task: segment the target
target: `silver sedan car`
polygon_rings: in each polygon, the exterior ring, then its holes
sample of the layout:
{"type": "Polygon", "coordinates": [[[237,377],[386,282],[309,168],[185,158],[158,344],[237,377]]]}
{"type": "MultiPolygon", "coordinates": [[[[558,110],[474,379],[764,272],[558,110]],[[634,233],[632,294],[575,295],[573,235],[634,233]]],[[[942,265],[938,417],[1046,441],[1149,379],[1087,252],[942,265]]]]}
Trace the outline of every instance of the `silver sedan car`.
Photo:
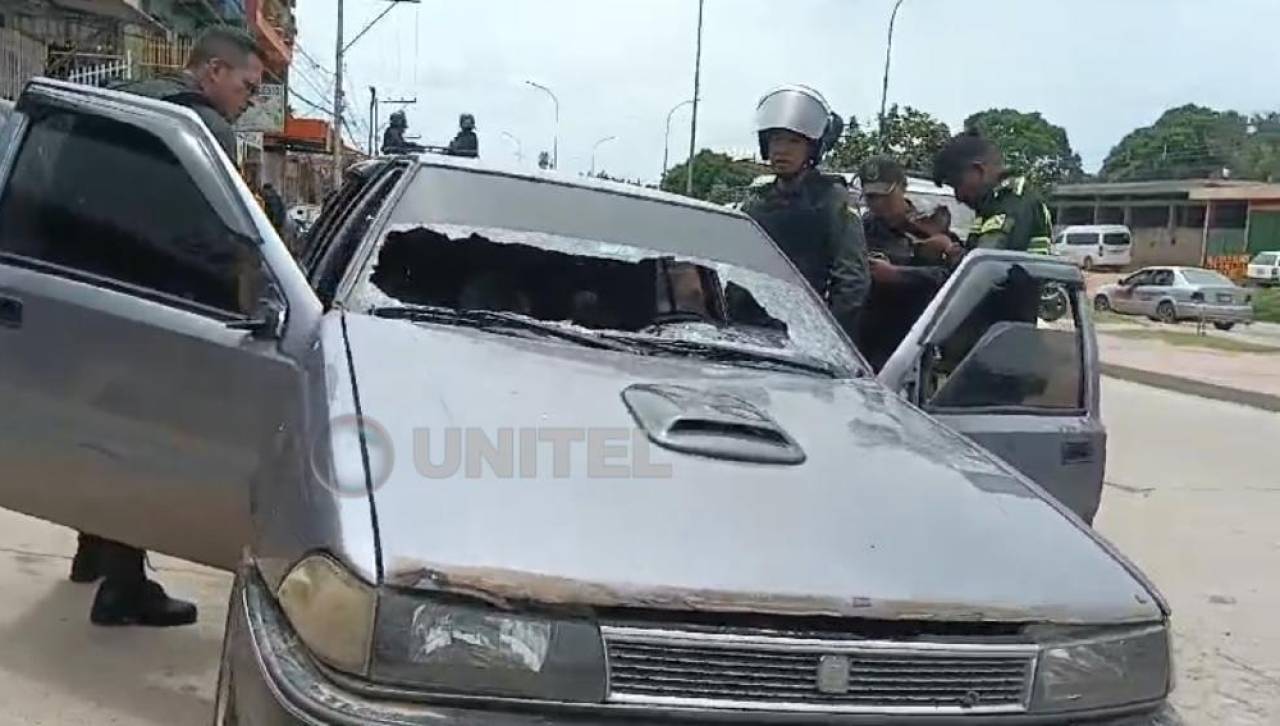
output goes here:
{"type": "Polygon", "coordinates": [[[630,185],[487,167],[481,160],[426,156],[380,159],[352,174],[322,212],[299,260],[288,251],[211,133],[190,109],[94,88],[41,79],[29,85],[0,141],[0,506],[145,548],[235,571],[216,694],[216,724],[503,726],[778,723],[1164,726],[1174,722],[1169,607],[1147,578],[1086,523],[1097,509],[1106,456],[1096,343],[1079,268],[1046,256],[980,249],[965,258],[877,377],[800,274],[750,217],[708,204],[630,185]],[[1049,322],[1037,315],[1044,286],[1064,291],[1071,313],[1049,322]]]}
{"type": "Polygon", "coordinates": [[[1191,267],[1148,267],[1131,274],[1116,283],[1104,286],[1096,292],[1093,300],[1095,310],[1147,316],[1154,320],[1170,323],[1186,320],[1203,320],[1222,330],[1228,330],[1238,323],[1250,324],[1253,319],[1252,296],[1250,291],[1237,285],[1230,279],[1215,271],[1191,267]]]}

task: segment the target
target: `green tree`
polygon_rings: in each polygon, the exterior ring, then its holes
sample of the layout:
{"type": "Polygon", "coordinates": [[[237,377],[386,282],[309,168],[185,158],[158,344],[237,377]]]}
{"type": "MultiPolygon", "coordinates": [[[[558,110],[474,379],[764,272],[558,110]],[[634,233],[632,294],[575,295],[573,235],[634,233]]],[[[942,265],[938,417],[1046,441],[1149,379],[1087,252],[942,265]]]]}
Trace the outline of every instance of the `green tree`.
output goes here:
{"type": "Polygon", "coordinates": [[[829,168],[838,171],[856,171],[861,161],[880,152],[893,156],[908,170],[917,174],[927,174],[931,170],[933,158],[951,135],[947,125],[926,112],[907,106],[901,108],[895,103],[885,115],[885,132],[882,140],[877,120],[861,126],[855,116],[850,118],[845,133],[826,161],[829,168]]]}
{"type": "Polygon", "coordinates": [[[1235,163],[1240,178],[1272,182],[1280,180],[1280,113],[1271,112],[1254,116],[1246,128],[1246,137],[1235,163]]]}
{"type": "MultiPolygon", "coordinates": [[[[694,158],[693,181],[693,197],[721,204],[725,204],[740,201],[754,178],[769,171],[766,167],[750,159],[736,159],[726,154],[703,148],[694,158]]],[[[686,188],[686,162],[682,162],[669,169],[662,179],[661,190],[683,194],[686,188]]]]}
{"type": "Polygon", "coordinates": [[[1032,184],[1043,189],[1060,182],[1077,181],[1083,177],[1081,158],[1071,147],[1066,130],[1049,122],[1038,112],[1027,113],[1011,109],[991,109],[971,115],[963,124],[966,129],[976,129],[999,146],[1010,170],[1025,175],[1032,184]]]}
{"type": "Polygon", "coordinates": [[[1219,175],[1224,168],[1230,173],[1242,172],[1248,177],[1248,159],[1262,166],[1267,166],[1264,142],[1248,143],[1249,120],[1236,112],[1221,112],[1205,107],[1189,104],[1168,110],[1152,125],[1137,129],[1125,136],[1109,153],[1103,164],[1100,176],[1111,181],[1195,178],[1206,178],[1219,175]]]}

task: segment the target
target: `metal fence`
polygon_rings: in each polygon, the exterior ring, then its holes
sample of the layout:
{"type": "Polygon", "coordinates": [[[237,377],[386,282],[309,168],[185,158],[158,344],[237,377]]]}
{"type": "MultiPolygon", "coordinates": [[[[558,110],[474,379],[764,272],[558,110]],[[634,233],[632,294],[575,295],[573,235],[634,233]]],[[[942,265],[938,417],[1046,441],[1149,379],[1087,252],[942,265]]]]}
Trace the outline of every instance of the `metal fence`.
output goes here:
{"type": "Polygon", "coordinates": [[[67,80],[76,83],[95,86],[106,86],[118,80],[127,80],[131,78],[132,60],[131,52],[126,51],[125,57],[91,66],[86,66],[78,68],[67,75],[67,80]]]}
{"type": "Polygon", "coordinates": [[[46,46],[41,42],[24,35],[10,28],[0,28],[0,98],[16,99],[26,82],[32,78],[44,74],[46,58],[46,46]]]}

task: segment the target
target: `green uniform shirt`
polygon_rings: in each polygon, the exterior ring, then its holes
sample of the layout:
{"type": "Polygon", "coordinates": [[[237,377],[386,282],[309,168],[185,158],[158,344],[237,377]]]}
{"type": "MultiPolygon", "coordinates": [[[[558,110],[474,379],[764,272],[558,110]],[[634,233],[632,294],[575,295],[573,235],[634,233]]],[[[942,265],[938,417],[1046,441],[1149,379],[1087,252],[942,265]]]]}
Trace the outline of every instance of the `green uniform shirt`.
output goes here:
{"type": "Polygon", "coordinates": [[[968,248],[987,248],[1049,253],[1052,234],[1052,221],[1050,212],[1039,196],[1029,189],[1025,177],[1010,176],[1005,178],[983,198],[978,207],[977,212],[967,243],[968,248]]]}

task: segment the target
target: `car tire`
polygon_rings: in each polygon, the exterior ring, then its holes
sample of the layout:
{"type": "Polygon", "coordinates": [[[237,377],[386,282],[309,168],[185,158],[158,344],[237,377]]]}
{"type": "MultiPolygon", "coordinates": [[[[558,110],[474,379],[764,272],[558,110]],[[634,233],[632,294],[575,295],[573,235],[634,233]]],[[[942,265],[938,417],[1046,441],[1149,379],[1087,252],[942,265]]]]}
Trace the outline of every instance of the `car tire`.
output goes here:
{"type": "Polygon", "coordinates": [[[1109,300],[1106,295],[1100,294],[1095,296],[1093,303],[1094,310],[1097,312],[1111,312],[1111,306],[1109,300]]]}
{"type": "Polygon", "coordinates": [[[1173,303],[1167,300],[1159,303],[1156,309],[1156,320],[1163,323],[1170,324],[1177,323],[1177,316],[1176,309],[1173,303]]]}
{"type": "Polygon", "coordinates": [[[1094,267],[1094,263],[1091,257],[1086,256],[1083,260],[1081,264],[1082,269],[1086,271],[1091,271],[1094,267]]]}
{"type": "Polygon", "coordinates": [[[1214,325],[1215,328],[1222,331],[1229,331],[1234,327],[1235,323],[1229,322],[1215,322],[1214,325]]]}

